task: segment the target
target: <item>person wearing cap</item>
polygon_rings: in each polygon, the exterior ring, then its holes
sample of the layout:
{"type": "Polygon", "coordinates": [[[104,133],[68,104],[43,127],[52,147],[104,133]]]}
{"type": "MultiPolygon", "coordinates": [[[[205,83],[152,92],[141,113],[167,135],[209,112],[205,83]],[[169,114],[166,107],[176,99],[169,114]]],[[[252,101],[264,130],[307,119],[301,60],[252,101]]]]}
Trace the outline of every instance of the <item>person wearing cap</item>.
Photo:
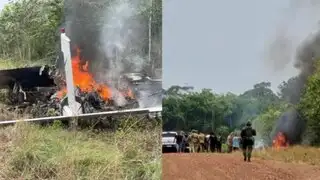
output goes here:
{"type": "Polygon", "coordinates": [[[251,121],[247,122],[246,126],[242,129],[241,134],[242,147],[244,159],[244,161],[246,161],[250,162],[251,160],[251,156],[253,148],[254,142],[254,136],[256,136],[256,130],[251,127],[251,121]]]}

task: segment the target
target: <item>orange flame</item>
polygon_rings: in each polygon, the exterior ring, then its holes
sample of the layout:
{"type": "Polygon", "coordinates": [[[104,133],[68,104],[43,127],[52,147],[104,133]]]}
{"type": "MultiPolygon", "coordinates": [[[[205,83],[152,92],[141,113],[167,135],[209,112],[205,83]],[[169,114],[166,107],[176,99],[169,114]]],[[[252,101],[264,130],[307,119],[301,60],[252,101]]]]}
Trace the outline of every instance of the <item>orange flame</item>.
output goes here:
{"type": "Polygon", "coordinates": [[[289,143],[284,133],[280,132],[276,135],[276,136],[273,141],[273,148],[277,149],[284,148],[289,146],[289,143]]]}
{"type": "MultiPolygon", "coordinates": [[[[77,47],[76,51],[77,53],[76,55],[72,57],[72,61],[73,77],[74,85],[78,87],[84,92],[90,92],[95,91],[100,95],[102,99],[106,101],[111,99],[112,95],[112,93],[111,89],[107,86],[103,84],[98,83],[94,80],[93,76],[89,73],[88,68],[88,61],[83,65],[81,64],[80,57],[80,51],[77,47]]],[[[66,87],[64,87],[57,93],[57,97],[61,99],[63,97],[66,95],[67,91],[66,87]]],[[[129,88],[126,94],[126,96],[133,97],[132,91],[129,88]]]]}
{"type": "Polygon", "coordinates": [[[128,90],[126,94],[127,96],[133,98],[134,96],[132,91],[129,87],[128,90]]]}

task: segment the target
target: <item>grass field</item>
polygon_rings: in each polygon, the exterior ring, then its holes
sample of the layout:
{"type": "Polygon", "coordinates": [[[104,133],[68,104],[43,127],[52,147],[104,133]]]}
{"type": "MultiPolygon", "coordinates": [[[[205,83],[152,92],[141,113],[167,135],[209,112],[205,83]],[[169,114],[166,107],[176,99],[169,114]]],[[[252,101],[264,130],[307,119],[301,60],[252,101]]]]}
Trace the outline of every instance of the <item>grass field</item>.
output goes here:
{"type": "Polygon", "coordinates": [[[304,163],[312,165],[320,165],[320,148],[305,146],[293,146],[288,148],[276,149],[268,148],[264,150],[254,152],[254,156],[255,156],[262,159],[270,160],[274,160],[293,163],[304,163]]]}
{"type": "Polygon", "coordinates": [[[0,57],[0,70],[11,69],[19,68],[30,67],[37,66],[50,65],[51,63],[46,61],[40,60],[36,61],[32,61],[22,60],[18,61],[10,59],[1,59],[0,57]]]}
{"type": "Polygon", "coordinates": [[[109,180],[137,180],[154,180],[161,179],[161,149],[160,142],[161,126],[160,124],[153,126],[141,128],[133,125],[137,123],[128,120],[122,128],[115,132],[107,132],[95,133],[89,130],[85,131],[69,131],[61,128],[59,123],[49,127],[43,127],[22,123],[9,127],[0,130],[0,178],[5,180],[16,179],[66,179],[71,180],[76,179],[109,180]]]}

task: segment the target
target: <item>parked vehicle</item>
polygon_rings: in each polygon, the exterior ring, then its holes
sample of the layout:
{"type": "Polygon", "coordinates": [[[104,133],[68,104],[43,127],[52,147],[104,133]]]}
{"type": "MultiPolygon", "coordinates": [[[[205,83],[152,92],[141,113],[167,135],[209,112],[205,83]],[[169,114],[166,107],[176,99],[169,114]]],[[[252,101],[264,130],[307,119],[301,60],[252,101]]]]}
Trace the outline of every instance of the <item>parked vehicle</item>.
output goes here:
{"type": "Polygon", "coordinates": [[[163,132],[162,133],[162,151],[163,153],[168,152],[178,152],[179,148],[179,145],[177,144],[176,137],[178,134],[177,132],[171,131],[165,131],[163,132]]]}

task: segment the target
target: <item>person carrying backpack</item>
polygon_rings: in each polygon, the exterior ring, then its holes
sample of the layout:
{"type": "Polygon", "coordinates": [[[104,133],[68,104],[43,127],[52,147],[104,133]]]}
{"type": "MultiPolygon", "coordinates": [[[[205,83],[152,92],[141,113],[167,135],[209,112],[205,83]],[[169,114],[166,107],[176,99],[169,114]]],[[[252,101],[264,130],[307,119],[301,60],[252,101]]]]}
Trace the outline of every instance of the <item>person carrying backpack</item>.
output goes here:
{"type": "Polygon", "coordinates": [[[247,122],[246,126],[242,129],[241,133],[242,149],[243,151],[244,161],[246,161],[250,162],[251,160],[251,156],[253,148],[254,142],[254,136],[256,136],[256,130],[251,127],[251,122],[247,122]]]}

